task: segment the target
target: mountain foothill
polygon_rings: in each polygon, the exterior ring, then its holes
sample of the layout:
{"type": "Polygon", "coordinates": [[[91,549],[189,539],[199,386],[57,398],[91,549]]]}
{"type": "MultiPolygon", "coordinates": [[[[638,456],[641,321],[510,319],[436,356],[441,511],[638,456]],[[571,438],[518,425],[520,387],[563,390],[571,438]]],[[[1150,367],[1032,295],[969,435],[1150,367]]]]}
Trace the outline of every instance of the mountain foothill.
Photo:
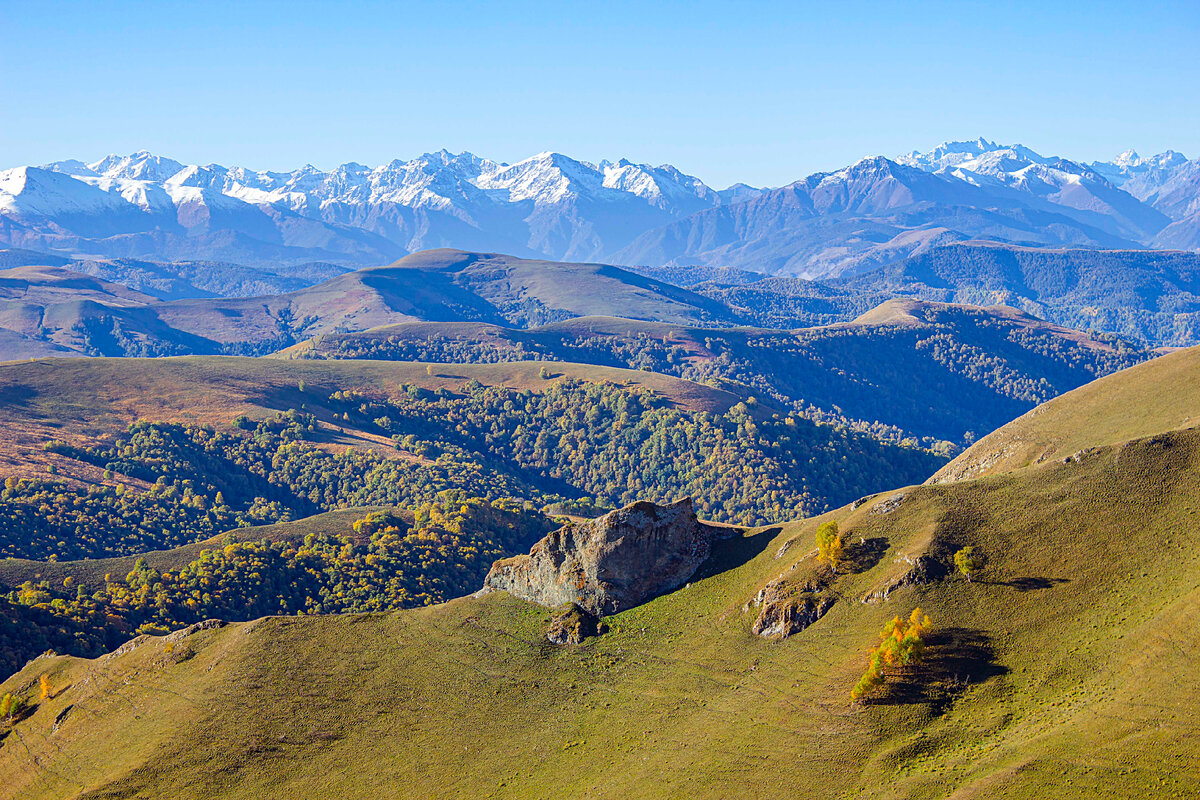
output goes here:
{"type": "Polygon", "coordinates": [[[1200,163],[1174,152],[1085,163],[977,138],[892,158],[877,156],[780,186],[715,189],[669,165],[580,161],[552,152],[511,164],[442,151],[406,161],[280,172],[188,164],[144,152],[0,170],[0,797],[730,797],[805,793],[819,797],[1184,797],[1193,792],[1200,760],[1195,684],[1200,388],[1200,163]]]}

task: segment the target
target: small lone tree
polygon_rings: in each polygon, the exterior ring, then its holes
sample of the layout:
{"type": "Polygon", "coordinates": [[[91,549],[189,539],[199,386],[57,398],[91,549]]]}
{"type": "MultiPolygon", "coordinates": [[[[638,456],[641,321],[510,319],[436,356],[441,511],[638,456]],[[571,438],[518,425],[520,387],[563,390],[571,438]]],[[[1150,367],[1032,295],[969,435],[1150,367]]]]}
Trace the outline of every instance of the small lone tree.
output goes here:
{"type": "Polygon", "coordinates": [[[836,521],[829,521],[818,527],[816,534],[816,542],[818,550],[818,561],[828,564],[835,575],[842,558],[843,550],[843,544],[836,521]]]}
{"type": "Polygon", "coordinates": [[[39,683],[40,687],[40,700],[46,700],[50,698],[52,694],[52,688],[48,677],[44,672],[40,677],[39,683]]]}
{"type": "Polygon", "coordinates": [[[984,564],[984,557],[972,546],[967,546],[956,552],[954,556],[954,563],[959,572],[965,576],[968,582],[971,582],[972,576],[983,568],[984,564]]]}
{"type": "Polygon", "coordinates": [[[18,697],[10,693],[6,693],[0,701],[0,717],[11,723],[23,708],[23,701],[18,697]]]}

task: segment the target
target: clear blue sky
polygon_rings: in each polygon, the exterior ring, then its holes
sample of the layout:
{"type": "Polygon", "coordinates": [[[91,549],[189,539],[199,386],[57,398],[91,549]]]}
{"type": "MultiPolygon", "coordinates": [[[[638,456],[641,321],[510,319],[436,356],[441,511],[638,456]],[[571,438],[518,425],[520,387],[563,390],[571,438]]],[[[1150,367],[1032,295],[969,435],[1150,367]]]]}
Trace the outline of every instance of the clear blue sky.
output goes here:
{"type": "Polygon", "coordinates": [[[643,162],[669,162],[718,186],[737,181],[774,186],[869,155],[929,148],[946,139],[983,136],[1081,160],[1107,158],[1130,146],[1145,154],[1172,148],[1200,158],[1200,2],[1121,2],[737,2],[536,3],[392,2],[345,4],[296,2],[33,2],[0,0],[0,167],[147,149],[185,161],[288,170],[308,162],[325,169],[350,160],[372,165],[444,147],[511,162],[548,149],[589,160],[624,157],[643,162]]]}

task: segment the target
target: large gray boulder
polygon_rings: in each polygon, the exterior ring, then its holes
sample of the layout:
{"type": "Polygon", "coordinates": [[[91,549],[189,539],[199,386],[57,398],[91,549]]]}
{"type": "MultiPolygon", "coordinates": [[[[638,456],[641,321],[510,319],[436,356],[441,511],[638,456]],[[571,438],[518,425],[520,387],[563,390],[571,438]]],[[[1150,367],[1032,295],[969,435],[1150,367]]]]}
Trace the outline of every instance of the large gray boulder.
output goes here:
{"type": "Polygon", "coordinates": [[[530,553],[495,562],[485,580],[484,591],[503,590],[520,598],[552,608],[572,602],[595,616],[617,613],[684,585],[709,556],[713,540],[729,534],[730,530],[704,524],[697,519],[690,497],[666,506],[640,501],[590,521],[569,524],[551,533],[533,546],[530,553]]]}

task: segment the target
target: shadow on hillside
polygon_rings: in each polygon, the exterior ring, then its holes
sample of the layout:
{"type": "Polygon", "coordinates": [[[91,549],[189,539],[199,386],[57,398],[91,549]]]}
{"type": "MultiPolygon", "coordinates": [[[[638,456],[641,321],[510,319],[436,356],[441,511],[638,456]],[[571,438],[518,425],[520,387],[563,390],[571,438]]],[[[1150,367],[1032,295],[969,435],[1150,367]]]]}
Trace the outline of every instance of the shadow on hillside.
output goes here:
{"type": "Polygon", "coordinates": [[[934,714],[941,714],[963,693],[971,686],[1007,673],[1009,669],[995,662],[994,652],[988,637],[984,632],[972,629],[953,627],[932,631],[926,641],[925,657],[919,665],[888,679],[878,696],[864,700],[865,705],[884,705],[928,704],[934,714]]]}
{"type": "Polygon", "coordinates": [[[1006,581],[999,581],[989,582],[993,585],[999,585],[1012,587],[1021,592],[1027,592],[1052,588],[1057,585],[1070,582],[1069,579],[1061,578],[1031,577],[1021,577],[1006,581]]]}
{"type": "Polygon", "coordinates": [[[872,537],[857,543],[852,543],[847,547],[843,558],[843,562],[849,572],[857,574],[870,570],[880,562],[887,551],[889,546],[888,540],[883,537],[872,537]]]}
{"type": "Polygon", "coordinates": [[[20,384],[15,384],[0,388],[0,403],[6,407],[24,409],[28,415],[35,419],[43,419],[44,415],[33,412],[32,403],[41,393],[31,386],[20,384]]]}
{"type": "Polygon", "coordinates": [[[697,581],[743,565],[764,551],[769,544],[781,531],[781,527],[772,527],[749,537],[739,535],[732,538],[714,541],[708,558],[693,575],[690,581],[697,581]]]}

